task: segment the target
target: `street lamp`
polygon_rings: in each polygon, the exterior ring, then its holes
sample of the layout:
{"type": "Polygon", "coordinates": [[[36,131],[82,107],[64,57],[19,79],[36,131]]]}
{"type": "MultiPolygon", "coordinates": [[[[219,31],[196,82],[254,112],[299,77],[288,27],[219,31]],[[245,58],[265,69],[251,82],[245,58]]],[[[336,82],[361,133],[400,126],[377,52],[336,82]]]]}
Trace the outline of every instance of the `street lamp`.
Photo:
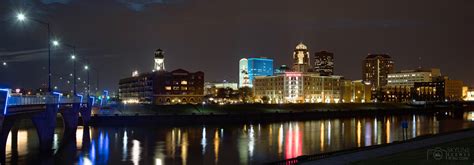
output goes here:
{"type": "Polygon", "coordinates": [[[2,63],[3,66],[7,66],[7,63],[5,62],[2,63]]]}
{"type": "Polygon", "coordinates": [[[66,44],[62,44],[65,45],[67,47],[68,47],[72,48],[73,52],[72,53],[71,58],[73,62],[73,75],[72,73],[73,77],[73,93],[75,97],[77,93],[76,86],[77,86],[76,83],[76,60],[77,62],[76,57],[76,47],[74,45],[66,44]]]}
{"type": "Polygon", "coordinates": [[[22,13],[18,13],[17,15],[17,19],[20,21],[24,21],[26,18],[26,16],[22,13]]]}
{"type": "Polygon", "coordinates": [[[52,41],[53,45],[54,46],[59,46],[59,41],[55,40],[52,41]]]}
{"type": "MultiPolygon", "coordinates": [[[[51,26],[49,22],[46,22],[34,19],[29,18],[23,13],[17,13],[17,17],[16,15],[18,21],[23,22],[27,20],[28,19],[30,19],[36,22],[46,26],[47,30],[48,37],[47,42],[48,40],[48,92],[52,92],[51,85],[51,75],[52,77],[51,70],[51,36],[51,32],[50,28],[51,26]]],[[[52,41],[55,46],[56,44],[59,45],[59,42],[55,41],[57,42],[52,41]]]]}
{"type": "Polygon", "coordinates": [[[88,64],[89,66],[89,62],[90,61],[86,60],[87,63],[86,64],[84,67],[84,68],[87,72],[87,95],[89,98],[90,92],[90,79],[89,68],[88,64]]]}

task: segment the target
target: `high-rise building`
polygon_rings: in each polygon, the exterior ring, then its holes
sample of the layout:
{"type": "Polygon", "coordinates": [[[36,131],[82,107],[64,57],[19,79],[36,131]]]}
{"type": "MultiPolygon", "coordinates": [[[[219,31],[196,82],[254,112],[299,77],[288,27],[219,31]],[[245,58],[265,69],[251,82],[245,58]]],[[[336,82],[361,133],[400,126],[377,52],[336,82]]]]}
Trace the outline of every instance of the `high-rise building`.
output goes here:
{"type": "Polygon", "coordinates": [[[165,71],[164,58],[164,53],[161,49],[157,49],[155,52],[154,63],[154,71],[165,71]]]}
{"type": "Polygon", "coordinates": [[[262,57],[263,58],[242,58],[239,62],[239,87],[253,87],[253,81],[255,76],[269,76],[273,75],[273,59],[270,59],[262,57]]]}
{"type": "Polygon", "coordinates": [[[333,75],[334,71],[334,54],[330,52],[324,51],[320,51],[322,52],[316,52],[315,55],[314,72],[320,73],[320,75],[325,76],[333,75]]]}
{"type": "Polygon", "coordinates": [[[364,58],[362,71],[363,71],[362,75],[363,79],[366,83],[370,83],[373,90],[378,89],[379,89],[387,84],[387,75],[391,73],[393,73],[394,67],[394,62],[389,55],[383,54],[370,54],[365,59],[364,58]]]}
{"type": "Polygon", "coordinates": [[[293,67],[293,71],[298,72],[307,72],[310,68],[310,55],[307,46],[302,43],[299,43],[296,47],[293,54],[293,58],[294,62],[293,67]]]}

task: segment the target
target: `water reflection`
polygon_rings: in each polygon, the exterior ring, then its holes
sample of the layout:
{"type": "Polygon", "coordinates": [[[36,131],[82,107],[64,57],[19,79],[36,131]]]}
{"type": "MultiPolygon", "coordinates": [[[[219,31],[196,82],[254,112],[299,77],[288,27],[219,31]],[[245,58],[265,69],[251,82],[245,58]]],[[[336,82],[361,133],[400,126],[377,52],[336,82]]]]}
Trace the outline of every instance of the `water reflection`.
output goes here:
{"type": "MultiPolygon", "coordinates": [[[[387,143],[403,139],[403,129],[401,125],[402,121],[408,122],[407,133],[406,137],[411,138],[422,135],[472,127],[472,113],[467,113],[459,118],[442,119],[436,116],[424,115],[390,116],[384,116],[361,118],[329,119],[323,120],[282,122],[274,123],[259,123],[236,125],[217,125],[173,127],[123,128],[118,127],[78,127],[74,141],[78,157],[71,156],[74,162],[81,165],[94,164],[225,164],[257,164],[275,160],[291,158],[302,155],[313,154],[351,148],[387,143]]],[[[38,143],[35,129],[26,129],[12,130],[7,141],[7,161],[21,162],[19,164],[35,163],[29,156],[37,153],[38,143]]],[[[60,149],[64,147],[62,131],[60,127],[56,132],[54,144],[60,149]]]]}

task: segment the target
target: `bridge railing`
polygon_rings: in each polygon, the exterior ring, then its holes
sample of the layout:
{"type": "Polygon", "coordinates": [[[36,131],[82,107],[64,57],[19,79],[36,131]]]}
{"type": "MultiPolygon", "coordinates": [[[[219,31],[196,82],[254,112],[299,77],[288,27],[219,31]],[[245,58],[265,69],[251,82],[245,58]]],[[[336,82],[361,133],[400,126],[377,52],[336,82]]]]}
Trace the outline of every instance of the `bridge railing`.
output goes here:
{"type": "MultiPolygon", "coordinates": [[[[77,103],[81,103],[81,97],[77,96],[78,97],[66,97],[58,95],[46,95],[42,96],[10,96],[8,100],[8,104],[9,106],[28,105],[32,105],[51,104],[64,104],[77,103]]],[[[82,103],[86,103],[88,99],[82,98],[82,103]]]]}

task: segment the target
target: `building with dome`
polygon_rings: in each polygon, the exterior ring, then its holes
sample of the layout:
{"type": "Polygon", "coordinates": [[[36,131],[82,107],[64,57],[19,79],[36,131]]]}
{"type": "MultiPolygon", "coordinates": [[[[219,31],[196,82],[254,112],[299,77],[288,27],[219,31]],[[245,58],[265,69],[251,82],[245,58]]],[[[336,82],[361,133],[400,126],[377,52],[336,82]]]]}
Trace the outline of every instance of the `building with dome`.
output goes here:
{"type": "Polygon", "coordinates": [[[293,71],[298,72],[305,72],[309,71],[310,67],[310,54],[306,45],[304,45],[301,41],[296,47],[293,53],[293,71]]]}
{"type": "Polygon", "coordinates": [[[171,71],[165,71],[164,51],[157,49],[154,54],[154,67],[152,72],[140,73],[138,71],[134,71],[132,77],[123,78],[119,82],[119,97],[123,103],[129,103],[152,104],[158,105],[179,104],[193,104],[202,103],[204,96],[204,73],[200,71],[196,72],[190,72],[183,69],[178,69],[171,71]]]}
{"type": "Polygon", "coordinates": [[[310,64],[310,54],[307,46],[300,42],[296,47],[293,53],[293,65],[292,69],[287,69],[286,66],[279,69],[274,75],[260,76],[255,76],[253,82],[253,89],[255,98],[254,102],[273,103],[338,103],[343,101],[341,99],[342,95],[341,90],[342,76],[328,75],[322,75],[318,72],[312,72],[310,64]]]}

